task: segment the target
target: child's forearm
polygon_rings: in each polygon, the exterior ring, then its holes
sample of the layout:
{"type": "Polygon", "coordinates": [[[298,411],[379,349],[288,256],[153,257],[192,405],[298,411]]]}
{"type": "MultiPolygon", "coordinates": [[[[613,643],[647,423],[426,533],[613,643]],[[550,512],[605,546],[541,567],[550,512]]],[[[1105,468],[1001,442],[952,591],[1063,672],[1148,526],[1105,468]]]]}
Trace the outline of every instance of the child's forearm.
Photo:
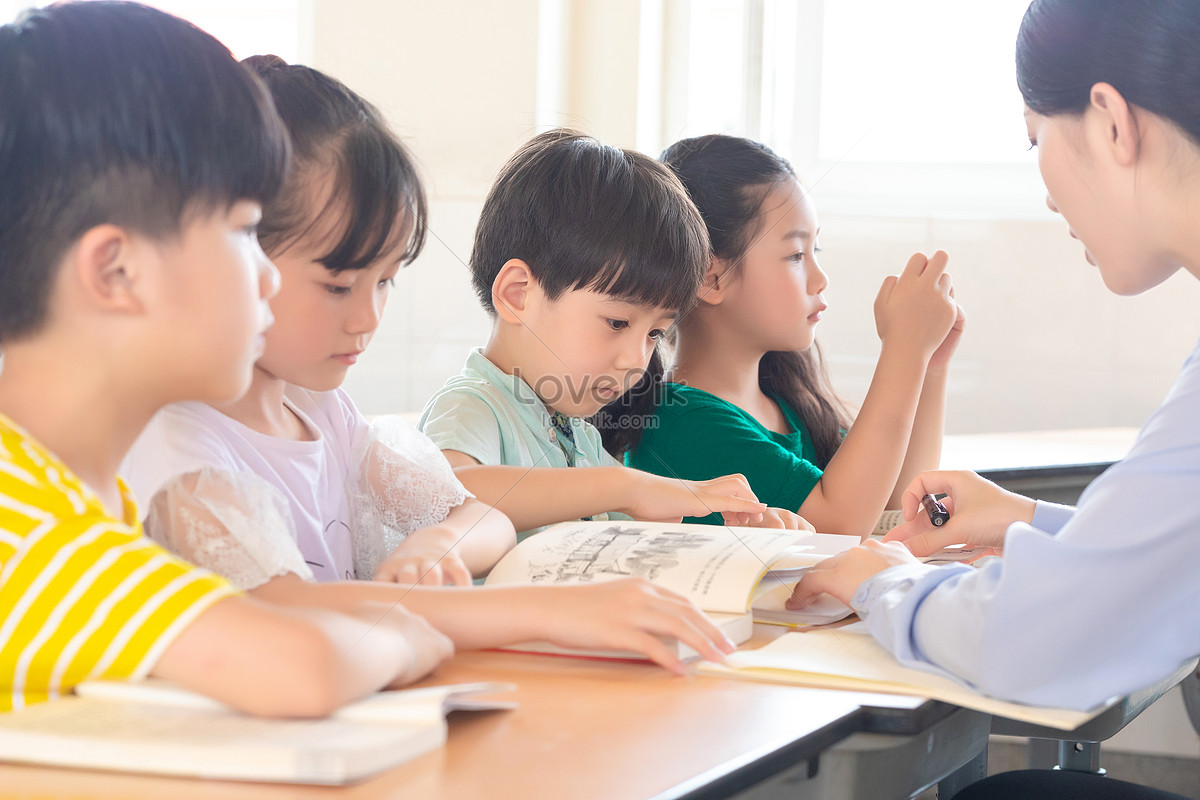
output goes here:
{"type": "Polygon", "coordinates": [[[381,625],[318,608],[281,608],[244,598],[229,598],[204,611],[166,650],[150,672],[252,714],[267,716],[321,716],[350,701],[387,685],[406,669],[412,654],[404,637],[389,624],[387,615],[377,610],[381,625]]]}
{"type": "Polygon", "coordinates": [[[455,470],[457,477],[482,502],[497,508],[509,518],[518,532],[571,519],[578,519],[627,507],[631,472],[624,467],[542,468],[476,465],[459,467],[455,470]]]}
{"type": "Polygon", "coordinates": [[[945,421],[946,393],[948,374],[944,369],[927,371],[922,388],[907,451],[896,483],[888,503],[888,508],[900,508],[903,494],[906,488],[919,473],[939,469],[945,421]]]}
{"type": "Polygon", "coordinates": [[[452,539],[451,546],[456,546],[461,559],[474,576],[486,573],[502,556],[516,544],[515,527],[508,517],[497,509],[476,499],[469,499],[453,510],[439,526],[448,530],[452,539]]]}
{"type": "MultiPolygon", "coordinates": [[[[381,615],[380,610],[401,606],[426,618],[430,624],[448,636],[458,649],[473,649],[491,647],[539,638],[538,620],[543,612],[533,600],[530,587],[500,587],[483,590],[476,587],[429,587],[358,581],[327,583],[307,583],[293,575],[274,579],[251,591],[254,596],[280,605],[336,611],[368,621],[381,615]]],[[[544,602],[549,595],[542,593],[541,597],[544,602]]]]}
{"type": "Polygon", "coordinates": [[[919,352],[891,348],[885,343],[868,391],[859,413],[848,434],[829,463],[813,491],[800,507],[799,513],[821,531],[865,535],[871,531],[892,494],[908,448],[924,380],[926,357],[919,352]]]}

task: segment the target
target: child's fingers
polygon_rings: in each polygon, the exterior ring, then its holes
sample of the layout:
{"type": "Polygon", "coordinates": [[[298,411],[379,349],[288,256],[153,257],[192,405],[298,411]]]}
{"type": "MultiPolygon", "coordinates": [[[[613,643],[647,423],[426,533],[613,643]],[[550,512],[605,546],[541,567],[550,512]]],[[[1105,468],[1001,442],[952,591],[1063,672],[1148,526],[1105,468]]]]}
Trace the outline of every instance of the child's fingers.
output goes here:
{"type": "Polygon", "coordinates": [[[444,580],[444,574],[440,562],[434,562],[431,564],[425,564],[420,567],[420,585],[439,586],[443,584],[444,580]]]}
{"type": "Polygon", "coordinates": [[[919,252],[912,255],[901,272],[900,279],[913,279],[922,274],[926,270],[929,260],[924,253],[919,252]]]}
{"type": "Polygon", "coordinates": [[[757,501],[757,498],[745,476],[735,473],[708,482],[709,489],[717,493],[757,501]]]}
{"type": "Polygon", "coordinates": [[[935,285],[939,292],[948,299],[953,300],[953,281],[951,275],[947,272],[943,272],[937,280],[935,285]]]}
{"type": "Polygon", "coordinates": [[[405,565],[401,562],[389,560],[379,566],[372,580],[383,582],[404,583],[404,582],[415,583],[415,579],[408,581],[403,580],[402,572],[405,565]]]}
{"type": "Polygon", "coordinates": [[[411,584],[418,584],[420,580],[422,572],[418,565],[410,561],[401,561],[393,567],[394,580],[398,583],[411,584]]]}
{"type": "Polygon", "coordinates": [[[678,675],[683,675],[686,670],[685,665],[670,649],[666,644],[651,634],[639,631],[632,635],[627,645],[628,649],[645,654],[653,662],[678,675]]]}
{"type": "MultiPolygon", "coordinates": [[[[651,613],[642,618],[641,629],[654,635],[676,640],[689,646],[707,660],[722,661],[727,653],[737,648],[710,620],[691,603],[679,596],[663,596],[647,610],[651,613]]],[[[660,595],[667,594],[660,590],[660,595]]]]}
{"type": "Polygon", "coordinates": [[[767,505],[757,500],[728,495],[712,499],[716,502],[709,503],[722,512],[747,514],[760,516],[767,509],[767,505]]]}
{"type": "Polygon", "coordinates": [[[738,527],[756,525],[760,523],[764,514],[754,514],[742,512],[722,512],[724,524],[731,526],[738,527]]]}
{"type": "Polygon", "coordinates": [[[763,514],[762,519],[756,524],[760,527],[774,529],[788,529],[788,523],[783,516],[768,509],[768,512],[763,514]]]}
{"type": "Polygon", "coordinates": [[[932,282],[939,282],[946,273],[949,257],[945,251],[937,250],[934,254],[927,262],[920,274],[926,277],[932,282]]]}
{"type": "Polygon", "coordinates": [[[454,558],[448,556],[442,562],[445,583],[452,583],[457,586],[471,586],[473,582],[473,577],[463,562],[458,558],[454,558]]]}
{"type": "Polygon", "coordinates": [[[804,518],[796,513],[786,509],[776,508],[770,508],[769,512],[773,519],[778,521],[778,524],[773,524],[768,527],[777,527],[789,530],[803,530],[811,532],[815,532],[815,528],[804,518]]]}
{"type": "Polygon", "coordinates": [[[678,637],[710,660],[719,660],[726,654],[736,650],[736,646],[713,621],[690,602],[681,597],[676,597],[674,601],[677,605],[682,607],[682,612],[670,618],[674,620],[682,619],[688,625],[683,631],[689,638],[682,635],[678,637]],[[693,631],[696,636],[691,636],[693,631]]]}
{"type": "Polygon", "coordinates": [[[898,281],[898,276],[894,275],[889,275],[884,278],[876,298],[875,303],[877,308],[881,304],[887,303],[898,281]]]}

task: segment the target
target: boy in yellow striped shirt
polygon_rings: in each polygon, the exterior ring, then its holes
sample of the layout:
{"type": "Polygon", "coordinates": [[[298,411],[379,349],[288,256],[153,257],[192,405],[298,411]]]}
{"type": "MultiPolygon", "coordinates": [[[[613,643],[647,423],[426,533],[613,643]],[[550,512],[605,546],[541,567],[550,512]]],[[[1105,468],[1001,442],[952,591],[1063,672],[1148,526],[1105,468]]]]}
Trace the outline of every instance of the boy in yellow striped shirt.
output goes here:
{"type": "Polygon", "coordinates": [[[421,677],[452,652],[450,640],[396,605],[362,603],[344,610],[286,609],[243,596],[221,578],[177,559],[142,536],[135,505],[115,472],[125,452],[157,409],[176,400],[227,402],[245,391],[270,318],[266,302],[278,287],[278,274],[258,247],[254,226],[283,180],[289,156],[287,138],[265,90],[216,40],[173,16],[132,4],[89,2],[44,8],[0,29],[0,492],[0,712],[57,697],[84,679],[160,676],[254,714],[319,715],[368,692],[421,677]]]}

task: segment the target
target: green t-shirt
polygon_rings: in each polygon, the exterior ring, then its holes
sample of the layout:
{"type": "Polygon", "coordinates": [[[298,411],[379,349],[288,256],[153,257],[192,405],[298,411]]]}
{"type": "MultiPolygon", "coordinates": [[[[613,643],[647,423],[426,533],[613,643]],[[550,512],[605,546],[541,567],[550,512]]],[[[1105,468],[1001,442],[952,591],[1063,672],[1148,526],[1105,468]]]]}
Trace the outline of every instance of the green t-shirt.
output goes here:
{"type": "MultiPolygon", "coordinates": [[[[793,432],[784,434],[770,431],[741,408],[705,391],[674,383],[664,383],[662,397],[654,416],[649,419],[638,447],[626,455],[626,465],[657,474],[691,480],[706,480],[735,473],[744,475],[760,501],[772,506],[796,511],[822,476],[810,437],[802,419],[789,405],[775,398],[793,432]]],[[[685,522],[722,524],[721,514],[714,513],[704,518],[687,518],[685,522]]]]}

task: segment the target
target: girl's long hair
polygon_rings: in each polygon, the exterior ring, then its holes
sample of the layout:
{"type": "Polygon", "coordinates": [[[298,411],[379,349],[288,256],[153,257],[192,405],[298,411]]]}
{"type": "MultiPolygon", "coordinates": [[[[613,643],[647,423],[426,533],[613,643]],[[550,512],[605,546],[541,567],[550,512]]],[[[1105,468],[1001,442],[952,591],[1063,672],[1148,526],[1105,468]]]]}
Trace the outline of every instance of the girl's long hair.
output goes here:
{"type": "MultiPolygon", "coordinates": [[[[659,158],[679,176],[707,225],[713,255],[732,265],[731,272],[740,268],[743,257],[758,234],[761,205],[768,194],[781,183],[797,179],[791,165],[762,144],[747,139],[723,135],[710,135],[682,140],[668,147],[659,158]]],[[[849,411],[833,390],[817,343],[802,351],[774,351],[766,353],[759,364],[759,384],[763,391],[790,405],[803,419],[813,443],[819,467],[826,466],[840,444],[852,419],[849,411]]],[[[617,457],[636,447],[661,395],[664,363],[656,352],[647,373],[632,390],[599,413],[593,420],[600,429],[607,449],[617,457]]]]}

